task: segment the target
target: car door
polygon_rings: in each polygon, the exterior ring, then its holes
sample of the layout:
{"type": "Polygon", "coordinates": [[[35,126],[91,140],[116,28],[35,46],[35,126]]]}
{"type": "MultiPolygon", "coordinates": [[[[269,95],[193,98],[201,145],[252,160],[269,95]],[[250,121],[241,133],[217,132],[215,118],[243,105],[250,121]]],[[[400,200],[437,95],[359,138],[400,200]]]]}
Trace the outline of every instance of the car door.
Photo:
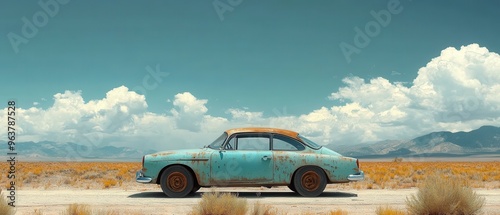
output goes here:
{"type": "Polygon", "coordinates": [[[277,183],[289,183],[295,170],[296,170],[306,162],[307,153],[302,153],[305,149],[304,145],[298,141],[290,137],[282,135],[275,134],[272,141],[273,157],[275,167],[274,180],[277,183]]]}
{"type": "Polygon", "coordinates": [[[270,149],[271,138],[270,134],[254,133],[246,133],[244,134],[238,134],[231,136],[221,150],[212,154],[210,161],[211,163],[211,178],[212,184],[222,186],[226,185],[249,184],[257,184],[269,182],[273,181],[273,173],[274,162],[272,158],[272,152],[270,149]]]}

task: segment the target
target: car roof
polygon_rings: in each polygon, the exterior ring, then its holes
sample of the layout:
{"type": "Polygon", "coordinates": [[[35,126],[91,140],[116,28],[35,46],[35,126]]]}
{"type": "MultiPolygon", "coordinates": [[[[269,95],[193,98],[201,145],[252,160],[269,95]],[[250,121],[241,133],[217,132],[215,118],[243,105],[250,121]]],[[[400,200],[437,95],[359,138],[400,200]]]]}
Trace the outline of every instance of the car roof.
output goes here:
{"type": "Polygon", "coordinates": [[[275,128],[255,127],[246,127],[242,128],[238,128],[230,129],[225,131],[228,135],[229,136],[236,133],[251,133],[255,132],[260,133],[273,133],[280,134],[291,137],[295,139],[297,139],[298,133],[293,131],[283,129],[275,128]]]}

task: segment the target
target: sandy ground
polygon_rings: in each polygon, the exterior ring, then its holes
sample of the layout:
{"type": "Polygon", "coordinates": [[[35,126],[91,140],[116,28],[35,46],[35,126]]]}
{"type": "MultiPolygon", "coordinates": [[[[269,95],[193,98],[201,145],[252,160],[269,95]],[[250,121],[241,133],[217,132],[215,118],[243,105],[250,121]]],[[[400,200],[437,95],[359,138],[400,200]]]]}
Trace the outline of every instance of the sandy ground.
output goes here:
{"type": "MultiPolygon", "coordinates": [[[[145,189],[125,190],[121,189],[87,190],[19,190],[17,196],[17,214],[32,214],[36,208],[46,214],[59,214],[66,209],[68,205],[73,203],[88,204],[94,209],[109,209],[121,211],[139,211],[145,214],[187,214],[199,201],[202,193],[212,191],[203,187],[198,193],[187,198],[176,199],[167,197],[158,189],[145,189]]],[[[417,189],[381,190],[335,190],[329,187],[320,197],[312,198],[304,198],[290,191],[286,187],[270,188],[216,188],[217,191],[226,191],[238,193],[239,197],[246,198],[250,206],[257,201],[263,204],[271,205],[279,210],[288,214],[300,214],[306,212],[312,214],[338,209],[344,210],[352,214],[374,214],[377,206],[388,205],[396,208],[405,209],[405,198],[415,193],[417,189]]],[[[477,193],[486,198],[486,204],[483,210],[484,214],[500,214],[500,189],[489,190],[477,189],[477,193]]]]}

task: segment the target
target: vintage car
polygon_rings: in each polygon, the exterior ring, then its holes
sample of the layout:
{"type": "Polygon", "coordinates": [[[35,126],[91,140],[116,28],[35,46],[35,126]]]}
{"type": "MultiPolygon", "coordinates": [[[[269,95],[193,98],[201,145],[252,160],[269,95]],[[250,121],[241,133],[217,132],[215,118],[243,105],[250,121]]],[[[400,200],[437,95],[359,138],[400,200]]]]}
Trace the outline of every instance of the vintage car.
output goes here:
{"type": "Polygon", "coordinates": [[[200,149],[164,151],[144,156],[142,160],[142,169],[136,173],[136,182],[145,183],[159,184],[166,195],[170,197],[183,197],[198,190],[202,187],[214,187],[287,186],[293,191],[303,196],[310,197],[318,196],[324,191],[326,184],[335,183],[345,183],[364,179],[364,173],[359,168],[359,162],[356,158],[345,157],[306,138],[293,131],[271,128],[237,128],[226,131],[211,144],[200,149]]]}

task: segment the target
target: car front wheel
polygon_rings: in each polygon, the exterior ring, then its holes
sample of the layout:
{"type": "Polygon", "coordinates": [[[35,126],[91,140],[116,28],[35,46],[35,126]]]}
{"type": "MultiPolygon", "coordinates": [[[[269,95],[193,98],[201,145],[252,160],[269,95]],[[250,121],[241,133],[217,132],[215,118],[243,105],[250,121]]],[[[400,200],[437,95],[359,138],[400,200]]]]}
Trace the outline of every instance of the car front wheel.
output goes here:
{"type": "Polygon", "coordinates": [[[193,189],[194,185],[194,180],[191,173],[185,167],[179,166],[171,166],[166,169],[162,174],[160,184],[163,191],[167,196],[175,198],[180,198],[184,197],[190,193],[193,189]]]}
{"type": "Polygon", "coordinates": [[[294,186],[296,192],[305,197],[314,197],[319,196],[323,192],[325,188],[327,183],[326,181],[326,177],[322,169],[317,167],[307,166],[299,169],[295,174],[293,182],[294,186]]]}

